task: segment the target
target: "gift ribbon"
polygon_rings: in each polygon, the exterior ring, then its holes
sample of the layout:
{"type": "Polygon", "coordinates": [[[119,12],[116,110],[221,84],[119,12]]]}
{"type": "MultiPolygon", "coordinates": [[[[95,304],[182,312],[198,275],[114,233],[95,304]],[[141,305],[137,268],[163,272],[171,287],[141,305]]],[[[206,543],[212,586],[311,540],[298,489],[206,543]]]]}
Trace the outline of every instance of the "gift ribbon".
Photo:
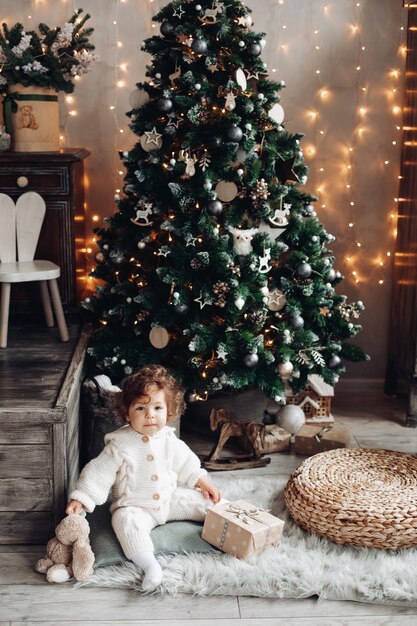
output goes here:
{"type": "Polygon", "coordinates": [[[281,434],[280,431],[276,430],[271,431],[267,432],[266,433],[266,437],[270,436],[278,440],[279,441],[284,441],[286,437],[286,435],[281,434]]]}
{"type": "Polygon", "coordinates": [[[18,92],[14,92],[5,95],[2,102],[3,104],[3,112],[6,131],[9,133],[12,131],[12,114],[17,113],[18,109],[17,100],[22,101],[39,101],[58,102],[58,96],[37,94],[21,94],[18,92]]]}
{"type": "Polygon", "coordinates": [[[322,438],[323,438],[324,434],[332,430],[333,426],[324,426],[315,436],[315,438],[318,443],[320,443],[322,438]]]}
{"type": "Polygon", "coordinates": [[[255,517],[265,510],[257,508],[255,509],[244,509],[232,504],[231,504],[225,509],[228,511],[234,513],[236,517],[240,519],[245,523],[249,525],[253,524],[252,520],[261,521],[255,517]]]}

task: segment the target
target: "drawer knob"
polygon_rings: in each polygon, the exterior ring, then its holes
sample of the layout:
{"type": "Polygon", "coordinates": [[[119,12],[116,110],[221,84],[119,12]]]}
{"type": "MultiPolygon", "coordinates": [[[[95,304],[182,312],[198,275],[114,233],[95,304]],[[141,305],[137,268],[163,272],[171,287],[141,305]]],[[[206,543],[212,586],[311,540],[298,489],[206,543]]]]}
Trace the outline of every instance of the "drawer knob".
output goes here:
{"type": "Polygon", "coordinates": [[[18,187],[23,188],[27,186],[29,182],[28,178],[25,176],[19,176],[17,179],[17,183],[18,187]]]}

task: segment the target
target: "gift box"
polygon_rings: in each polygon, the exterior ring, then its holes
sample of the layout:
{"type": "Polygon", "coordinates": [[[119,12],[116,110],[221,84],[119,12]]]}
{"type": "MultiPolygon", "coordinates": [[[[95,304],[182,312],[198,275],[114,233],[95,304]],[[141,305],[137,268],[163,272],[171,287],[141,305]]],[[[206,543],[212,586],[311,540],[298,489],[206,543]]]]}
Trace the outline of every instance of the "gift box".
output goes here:
{"type": "Polygon", "coordinates": [[[350,443],[350,432],[346,427],[335,424],[324,425],[304,424],[297,432],[295,436],[295,453],[301,455],[310,456],[325,451],[340,448],[349,447],[350,443]]]}
{"type": "Polygon", "coordinates": [[[254,429],[251,429],[252,424],[248,424],[246,431],[248,436],[242,436],[238,438],[238,443],[243,450],[251,452],[252,448],[250,441],[252,441],[257,454],[266,454],[285,451],[289,449],[291,444],[291,434],[276,424],[266,425],[253,424],[254,429]]]}
{"type": "Polygon", "coordinates": [[[240,500],[230,503],[223,504],[208,508],[202,532],[202,538],[209,543],[225,552],[242,559],[246,559],[262,552],[268,547],[277,545],[282,534],[284,525],[284,521],[244,500],[240,500]]]}

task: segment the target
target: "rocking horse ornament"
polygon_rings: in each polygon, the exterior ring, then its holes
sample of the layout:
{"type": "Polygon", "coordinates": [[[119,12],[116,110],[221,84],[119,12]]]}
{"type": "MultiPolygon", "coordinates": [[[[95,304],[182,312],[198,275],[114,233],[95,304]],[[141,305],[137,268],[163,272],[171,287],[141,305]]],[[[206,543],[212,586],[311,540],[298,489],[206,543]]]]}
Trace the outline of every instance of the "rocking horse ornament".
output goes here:
{"type": "Polygon", "coordinates": [[[225,7],[223,3],[216,0],[214,0],[211,10],[210,8],[206,8],[204,15],[198,18],[205,24],[213,24],[218,22],[218,16],[223,12],[225,7]]]}
{"type": "Polygon", "coordinates": [[[220,428],[218,440],[207,458],[201,464],[207,469],[218,470],[243,469],[267,466],[271,461],[270,457],[261,458],[260,445],[264,442],[265,436],[265,425],[261,423],[249,422],[239,422],[231,418],[230,414],[223,409],[213,409],[210,414],[210,427],[213,432],[220,428]],[[252,455],[240,455],[233,457],[223,458],[219,458],[223,448],[230,437],[243,437],[247,439],[252,450],[252,455]]]}
{"type": "Polygon", "coordinates": [[[152,225],[152,222],[148,220],[148,216],[152,214],[152,209],[153,207],[151,203],[145,202],[139,202],[136,208],[136,214],[135,218],[131,218],[132,223],[140,227],[152,225]]]}

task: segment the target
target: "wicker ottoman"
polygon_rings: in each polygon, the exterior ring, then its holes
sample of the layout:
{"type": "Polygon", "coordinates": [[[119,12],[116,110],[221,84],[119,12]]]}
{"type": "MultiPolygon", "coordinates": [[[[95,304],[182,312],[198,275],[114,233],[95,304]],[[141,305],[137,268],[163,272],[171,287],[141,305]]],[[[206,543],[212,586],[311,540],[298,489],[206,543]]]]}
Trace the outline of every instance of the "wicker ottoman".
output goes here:
{"type": "Polygon", "coordinates": [[[407,454],[379,449],[342,448],[317,454],[305,460],[291,476],[285,488],[285,499],[287,507],[294,521],[306,530],[340,544],[351,544],[357,546],[392,549],[417,545],[417,459],[407,454]]]}

